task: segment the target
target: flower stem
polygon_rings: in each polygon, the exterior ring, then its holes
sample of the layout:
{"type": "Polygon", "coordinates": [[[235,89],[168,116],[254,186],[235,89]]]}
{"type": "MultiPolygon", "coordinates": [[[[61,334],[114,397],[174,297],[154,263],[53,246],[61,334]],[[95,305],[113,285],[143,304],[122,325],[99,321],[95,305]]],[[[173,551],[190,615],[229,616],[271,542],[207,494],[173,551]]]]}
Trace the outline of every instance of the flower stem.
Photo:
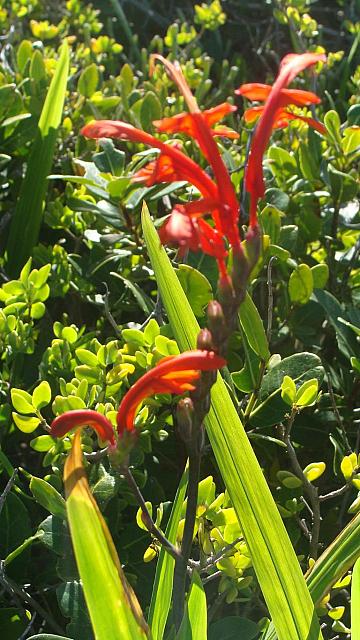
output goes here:
{"type": "Polygon", "coordinates": [[[189,450],[189,473],[187,503],[184,530],[181,548],[181,554],[176,561],[174,576],[173,595],[173,611],[175,626],[178,631],[184,614],[186,583],[186,579],[188,567],[188,562],[191,554],[196,516],[201,457],[200,446],[194,446],[192,450],[189,450]]]}

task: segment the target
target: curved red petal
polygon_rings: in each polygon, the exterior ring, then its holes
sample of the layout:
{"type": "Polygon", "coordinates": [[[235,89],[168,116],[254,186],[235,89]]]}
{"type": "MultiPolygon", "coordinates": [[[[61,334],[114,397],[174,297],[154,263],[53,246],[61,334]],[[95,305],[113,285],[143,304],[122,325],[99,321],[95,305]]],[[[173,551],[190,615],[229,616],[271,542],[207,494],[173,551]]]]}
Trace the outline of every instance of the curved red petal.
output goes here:
{"type": "Polygon", "coordinates": [[[250,100],[255,101],[264,101],[269,95],[273,86],[265,84],[259,83],[247,83],[242,85],[236,90],[235,89],[235,94],[240,95],[250,100]]]}
{"type": "Polygon", "coordinates": [[[50,434],[56,437],[61,437],[65,435],[74,428],[88,426],[92,427],[103,441],[109,441],[111,445],[115,444],[115,439],[113,427],[110,421],[103,415],[96,411],[83,409],[84,410],[76,410],[68,411],[57,417],[53,420],[50,426],[50,434]]]}
{"type": "Polygon", "coordinates": [[[134,431],[134,420],[137,408],[143,399],[155,393],[168,393],[171,380],[161,379],[168,374],[172,374],[172,381],[176,383],[176,379],[175,372],[180,372],[179,378],[181,385],[186,384],[188,379],[190,386],[194,378],[194,371],[216,370],[224,366],[226,362],[224,359],[213,352],[197,350],[182,353],[181,355],[163,358],[155,367],[144,374],[130,389],[124,397],[119,407],[117,415],[117,422],[119,435],[124,431],[124,426],[127,431],[134,431]]]}
{"type": "Polygon", "coordinates": [[[324,55],[320,54],[304,53],[306,54],[290,54],[283,59],[280,66],[280,71],[270,93],[266,102],[264,110],[256,129],[252,141],[245,180],[247,190],[251,195],[252,201],[251,208],[252,218],[251,222],[252,226],[256,223],[256,206],[257,200],[263,196],[265,189],[262,165],[262,160],[273,126],[279,107],[282,107],[282,91],[295,77],[299,73],[308,67],[326,59],[324,55]]]}

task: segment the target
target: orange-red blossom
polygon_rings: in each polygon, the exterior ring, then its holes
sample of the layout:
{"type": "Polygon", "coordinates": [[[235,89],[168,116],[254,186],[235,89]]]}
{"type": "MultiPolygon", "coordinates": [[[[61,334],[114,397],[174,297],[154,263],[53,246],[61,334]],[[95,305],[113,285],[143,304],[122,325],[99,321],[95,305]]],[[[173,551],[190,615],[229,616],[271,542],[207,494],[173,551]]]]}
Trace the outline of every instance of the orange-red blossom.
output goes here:
{"type": "Polygon", "coordinates": [[[302,120],[322,133],[326,132],[325,127],[313,119],[295,115],[285,108],[290,105],[302,106],[319,103],[320,99],[311,92],[299,90],[291,90],[285,89],[300,72],[320,61],[326,61],[326,57],[322,54],[305,53],[303,54],[289,54],[281,61],[279,73],[272,87],[258,83],[244,84],[236,92],[252,100],[265,101],[265,105],[249,109],[245,114],[245,118],[249,123],[261,115],[252,140],[245,179],[245,186],[250,195],[250,225],[256,221],[257,201],[264,196],[265,188],[262,165],[263,156],[273,128],[286,126],[290,120],[297,119],[302,120]]]}
{"type": "MultiPolygon", "coordinates": [[[[116,418],[118,435],[121,437],[125,432],[135,434],[135,416],[141,402],[147,397],[158,393],[181,394],[195,389],[195,382],[199,379],[201,371],[221,369],[227,362],[212,351],[200,350],[195,350],[182,353],[180,355],[164,357],[155,367],[144,374],[130,389],[125,395],[119,407],[116,418]]],[[[59,437],[63,436],[69,431],[75,428],[86,426],[91,426],[97,433],[101,439],[109,442],[112,447],[116,445],[114,430],[110,421],[103,415],[93,410],[80,410],[68,411],[54,419],[51,425],[51,435],[59,437]]]]}
{"type": "Polygon", "coordinates": [[[160,149],[159,158],[150,162],[133,176],[133,181],[142,181],[148,186],[161,182],[185,181],[195,186],[201,195],[200,199],[188,203],[175,206],[168,220],[160,231],[161,240],[165,243],[176,243],[185,248],[202,251],[216,257],[222,277],[226,274],[225,259],[227,254],[224,237],[236,252],[242,252],[238,228],[239,206],[231,179],[222,159],[215,138],[217,136],[236,138],[239,134],[223,126],[212,128],[222,119],[237,108],[225,102],[211,109],[201,111],[185,80],[179,65],[157,55],[152,57],[152,64],[156,59],[162,62],[182,93],[190,112],[153,122],[159,132],[180,133],[193,137],[213,170],[214,180],[196,163],[181,151],[178,144],[166,144],[157,138],[122,121],[99,121],[88,124],[82,130],[82,134],[90,138],[107,137],[141,143],[160,149]],[[204,215],[212,215],[214,227],[204,220],[204,215]]]}

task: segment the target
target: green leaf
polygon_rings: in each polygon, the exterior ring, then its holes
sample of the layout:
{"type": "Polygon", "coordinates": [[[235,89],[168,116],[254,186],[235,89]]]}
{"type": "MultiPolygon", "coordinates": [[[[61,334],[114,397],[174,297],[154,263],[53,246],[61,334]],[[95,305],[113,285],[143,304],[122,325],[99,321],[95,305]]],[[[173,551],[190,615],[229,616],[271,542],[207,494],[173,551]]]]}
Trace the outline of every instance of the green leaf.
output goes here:
{"type": "Polygon", "coordinates": [[[66,517],[66,512],[65,501],[63,498],[53,486],[44,480],[33,475],[30,482],[30,489],[36,501],[53,515],[57,517],[65,519],[66,517]]]}
{"type": "Polygon", "coordinates": [[[35,438],[30,441],[30,446],[36,451],[42,452],[47,451],[53,447],[54,445],[54,439],[49,435],[43,435],[35,438]]]}
{"type": "Polygon", "coordinates": [[[84,97],[89,98],[95,93],[99,80],[99,74],[97,65],[94,62],[84,69],[80,75],[77,87],[80,94],[84,97]]]}
{"type": "Polygon", "coordinates": [[[38,410],[46,406],[50,403],[51,399],[51,389],[49,383],[46,381],[42,381],[34,390],[32,396],[32,402],[34,407],[38,410]]]}
{"type": "Polygon", "coordinates": [[[259,396],[260,402],[251,414],[250,421],[252,425],[261,427],[270,426],[282,420],[285,414],[288,410],[287,406],[280,397],[282,381],[285,375],[289,376],[296,382],[305,381],[316,377],[322,383],[324,372],[320,358],[314,354],[306,352],[302,352],[283,359],[278,364],[274,365],[264,377],[261,386],[259,396]]]}
{"type": "Polygon", "coordinates": [[[17,63],[20,73],[23,74],[27,63],[31,59],[33,51],[32,44],[29,40],[23,40],[18,47],[16,55],[17,63]]]}
{"type": "Polygon", "coordinates": [[[11,389],[11,397],[12,403],[16,411],[26,415],[30,414],[34,414],[34,407],[32,403],[32,399],[31,395],[27,392],[23,390],[19,389],[11,389]]]}
{"type": "Polygon", "coordinates": [[[31,433],[39,426],[40,422],[39,418],[22,415],[12,412],[12,417],[16,426],[24,433],[31,433]]]}
{"type": "Polygon", "coordinates": [[[296,386],[294,382],[290,376],[285,375],[282,382],[281,387],[281,396],[284,402],[290,406],[291,406],[295,403],[296,393],[296,386]]]}
{"type": "Polygon", "coordinates": [[[309,266],[305,264],[300,264],[291,274],[288,287],[290,299],[292,302],[304,304],[309,300],[313,291],[313,275],[309,266]]]}
{"type": "Polygon", "coordinates": [[[210,283],[206,277],[194,268],[188,265],[180,265],[176,272],[185,293],[195,316],[202,317],[205,315],[204,310],[208,303],[213,297],[210,283]]]}
{"type": "Polygon", "coordinates": [[[178,633],[177,640],[188,640],[191,638],[198,640],[207,640],[207,607],[205,591],[204,590],[201,579],[197,571],[193,571],[188,597],[187,599],[185,613],[178,633]]]}
{"type": "Polygon", "coordinates": [[[288,471],[284,470],[281,470],[276,473],[278,479],[286,488],[293,489],[301,487],[303,484],[302,480],[292,473],[288,471]]]}
{"type": "MultiPolygon", "coordinates": [[[[162,640],[171,602],[175,560],[161,547],[157,564],[148,618],[149,625],[151,629],[153,640],[162,640]]],[[[186,468],[182,476],[178,487],[165,533],[167,539],[173,544],[175,544],[180,519],[188,481],[188,469],[186,468]]]]}
{"type": "Polygon", "coordinates": [[[327,263],[321,263],[323,264],[318,264],[312,267],[311,270],[313,277],[313,285],[314,289],[317,288],[323,289],[327,282],[329,275],[329,269],[327,263]]]}
{"type": "MultiPolygon", "coordinates": [[[[212,389],[210,411],[205,420],[206,429],[222,476],[247,543],[258,580],[281,640],[316,640],[322,637],[320,629],[298,560],[268,486],[222,378],[218,374],[218,379],[212,389]]],[[[194,348],[199,327],[164,249],[160,246],[158,236],[145,206],[142,215],[144,236],[163,302],[176,339],[182,350],[194,348]]]]}
{"type": "Polygon", "coordinates": [[[268,204],[264,208],[261,212],[260,216],[261,224],[264,234],[269,235],[272,243],[277,243],[279,239],[280,233],[281,223],[281,219],[285,214],[275,206],[268,204]]]}
{"type": "Polygon", "coordinates": [[[348,319],[344,310],[338,301],[330,292],[318,289],[314,293],[315,300],[321,305],[325,312],[330,323],[335,330],[339,349],[345,355],[350,359],[357,352],[358,344],[350,328],[340,321],[340,319],[348,319]]]}
{"type": "Polygon", "coordinates": [[[118,640],[123,637],[135,640],[142,640],[148,636],[146,626],[136,597],[124,576],[111,536],[89,488],[82,462],[81,439],[81,430],[75,433],[71,454],[66,461],[64,472],[64,481],[66,493],[66,507],[74,552],[95,637],[99,640],[118,640]]]}
{"type": "Polygon", "coordinates": [[[310,406],[315,403],[318,393],[318,379],[311,379],[304,382],[299,388],[296,393],[296,405],[300,407],[310,406]]]}
{"type": "Polygon", "coordinates": [[[244,301],[241,305],[239,311],[239,319],[250,346],[255,353],[262,359],[267,362],[270,357],[270,354],[268,344],[262,320],[258,311],[250,295],[247,293],[244,301]]]}
{"type": "MultiPolygon", "coordinates": [[[[103,138],[98,142],[104,151],[98,153],[93,156],[93,160],[96,166],[101,172],[110,173],[114,176],[121,176],[124,168],[125,160],[125,153],[115,147],[112,140],[103,138]]],[[[110,195],[114,196],[115,195],[110,188],[116,181],[109,183],[108,187],[110,195]]],[[[124,183],[126,187],[130,182],[129,178],[125,177],[121,178],[124,183]]]]}
{"type": "Polygon", "coordinates": [[[31,313],[30,311],[31,318],[35,319],[39,319],[44,316],[45,310],[45,306],[43,302],[35,302],[31,307],[31,313]]]}
{"type": "MultiPolygon", "coordinates": [[[[142,517],[142,510],[140,506],[139,508],[136,515],[136,521],[139,528],[145,531],[148,531],[148,529],[144,523],[142,517]]],[[[151,517],[152,517],[152,503],[146,500],[145,504],[151,517]]]]}
{"type": "Polygon", "coordinates": [[[162,109],[160,101],[156,94],[150,91],[145,96],[141,103],[140,114],[140,120],[142,127],[145,131],[151,131],[153,128],[152,122],[161,118],[162,116],[162,109]]]}
{"type": "MultiPolygon", "coordinates": [[[[306,581],[314,603],[319,604],[321,601],[353,565],[360,556],[359,535],[360,537],[360,513],[358,513],[325,550],[320,556],[306,576],[306,581]]],[[[277,636],[273,624],[271,624],[263,640],[276,640],[277,636]]]]}
{"type": "Polygon", "coordinates": [[[269,164],[272,172],[276,178],[279,185],[281,186],[290,178],[297,174],[297,166],[296,159],[285,149],[275,146],[270,146],[268,153],[269,164]]]}
{"type": "Polygon", "coordinates": [[[313,462],[306,466],[303,472],[309,482],[312,482],[319,478],[324,472],[326,468],[326,464],[323,462],[313,462]]]}
{"type": "Polygon", "coordinates": [[[330,185],[333,198],[337,204],[345,203],[356,197],[358,190],[358,185],[356,180],[349,174],[341,172],[330,164],[328,166],[328,180],[330,185]]]}
{"type": "Polygon", "coordinates": [[[67,553],[71,545],[71,541],[68,528],[66,522],[62,519],[52,516],[48,516],[45,520],[41,522],[38,528],[38,532],[41,533],[41,542],[54,553],[58,556],[62,556],[67,553]]]}
{"type": "Polygon", "coordinates": [[[351,599],[351,636],[352,640],[360,640],[360,560],[358,559],[355,564],[353,570],[352,576],[351,599]]]}
{"type": "Polygon", "coordinates": [[[33,81],[38,84],[42,81],[46,80],[46,69],[43,56],[39,50],[35,50],[32,56],[30,66],[30,76],[33,81]]]}
{"type": "Polygon", "coordinates": [[[248,619],[235,616],[228,616],[220,619],[210,625],[208,640],[254,640],[258,637],[259,631],[259,627],[255,623],[248,619]]]}
{"type": "MultiPolygon", "coordinates": [[[[71,576],[70,578],[60,583],[56,589],[56,594],[60,610],[64,617],[71,619],[66,626],[67,633],[75,640],[93,640],[93,635],[84,596],[82,585],[78,578],[78,573],[75,577],[71,576]]],[[[63,558],[57,562],[59,577],[61,577],[61,568],[65,562],[63,558]]],[[[69,558],[70,554],[66,557],[69,558]]]]}
{"type": "Polygon", "coordinates": [[[99,365],[98,359],[96,355],[92,352],[86,349],[82,348],[79,348],[75,350],[75,352],[76,356],[81,363],[90,367],[97,368],[99,365]]]}
{"type": "Polygon", "coordinates": [[[58,128],[61,122],[68,75],[69,59],[69,50],[66,40],[62,46],[58,63],[47,94],[38,125],[38,131],[33,144],[27,167],[26,173],[21,186],[14,214],[11,221],[9,236],[6,249],[7,255],[7,270],[12,275],[16,275],[28,258],[37,242],[43,213],[43,204],[47,188],[47,178],[51,169],[55,148],[58,128]]]}
{"type": "Polygon", "coordinates": [[[335,110],[330,110],[325,114],[324,119],[324,123],[331,138],[333,142],[337,145],[341,145],[341,125],[340,118],[338,114],[335,110]]]}
{"type": "MultiPolygon", "coordinates": [[[[27,509],[21,499],[13,493],[8,493],[0,515],[0,529],[1,533],[0,540],[0,557],[4,559],[27,539],[31,536],[32,531],[32,527],[27,509]]],[[[6,572],[10,577],[23,580],[26,574],[29,555],[29,549],[27,553],[23,553],[10,564],[6,572]]]]}

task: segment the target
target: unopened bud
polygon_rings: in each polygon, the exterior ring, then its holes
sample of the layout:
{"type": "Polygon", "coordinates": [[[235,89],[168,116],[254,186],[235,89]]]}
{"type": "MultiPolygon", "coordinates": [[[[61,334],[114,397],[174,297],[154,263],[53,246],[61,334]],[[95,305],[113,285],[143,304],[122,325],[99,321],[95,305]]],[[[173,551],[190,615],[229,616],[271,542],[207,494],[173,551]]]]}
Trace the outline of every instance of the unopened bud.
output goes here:
{"type": "Polygon", "coordinates": [[[240,246],[239,250],[233,252],[233,262],[232,275],[233,285],[236,293],[237,303],[239,306],[243,300],[245,296],[246,292],[247,283],[251,269],[249,261],[241,245],[240,246]]]}
{"type": "Polygon", "coordinates": [[[228,331],[226,322],[222,307],[222,305],[216,300],[211,300],[208,305],[207,310],[208,323],[210,328],[211,333],[213,342],[217,349],[223,345],[224,340],[226,340],[228,335],[228,331]]]}
{"type": "Polygon", "coordinates": [[[260,228],[258,224],[254,226],[250,227],[246,235],[246,247],[248,256],[250,272],[254,268],[259,258],[261,250],[261,232],[260,228]]]}
{"type": "Polygon", "coordinates": [[[178,402],[176,414],[177,420],[177,425],[179,430],[179,434],[181,438],[186,444],[192,442],[193,430],[193,424],[194,406],[191,398],[183,398],[178,402]]]}
{"type": "Polygon", "coordinates": [[[206,327],[199,332],[197,339],[197,349],[210,351],[214,349],[213,341],[211,332],[206,327]]]}
{"type": "Polygon", "coordinates": [[[218,295],[220,302],[225,310],[230,306],[232,306],[234,301],[235,295],[233,284],[231,279],[229,275],[219,277],[218,286],[218,295]]]}

